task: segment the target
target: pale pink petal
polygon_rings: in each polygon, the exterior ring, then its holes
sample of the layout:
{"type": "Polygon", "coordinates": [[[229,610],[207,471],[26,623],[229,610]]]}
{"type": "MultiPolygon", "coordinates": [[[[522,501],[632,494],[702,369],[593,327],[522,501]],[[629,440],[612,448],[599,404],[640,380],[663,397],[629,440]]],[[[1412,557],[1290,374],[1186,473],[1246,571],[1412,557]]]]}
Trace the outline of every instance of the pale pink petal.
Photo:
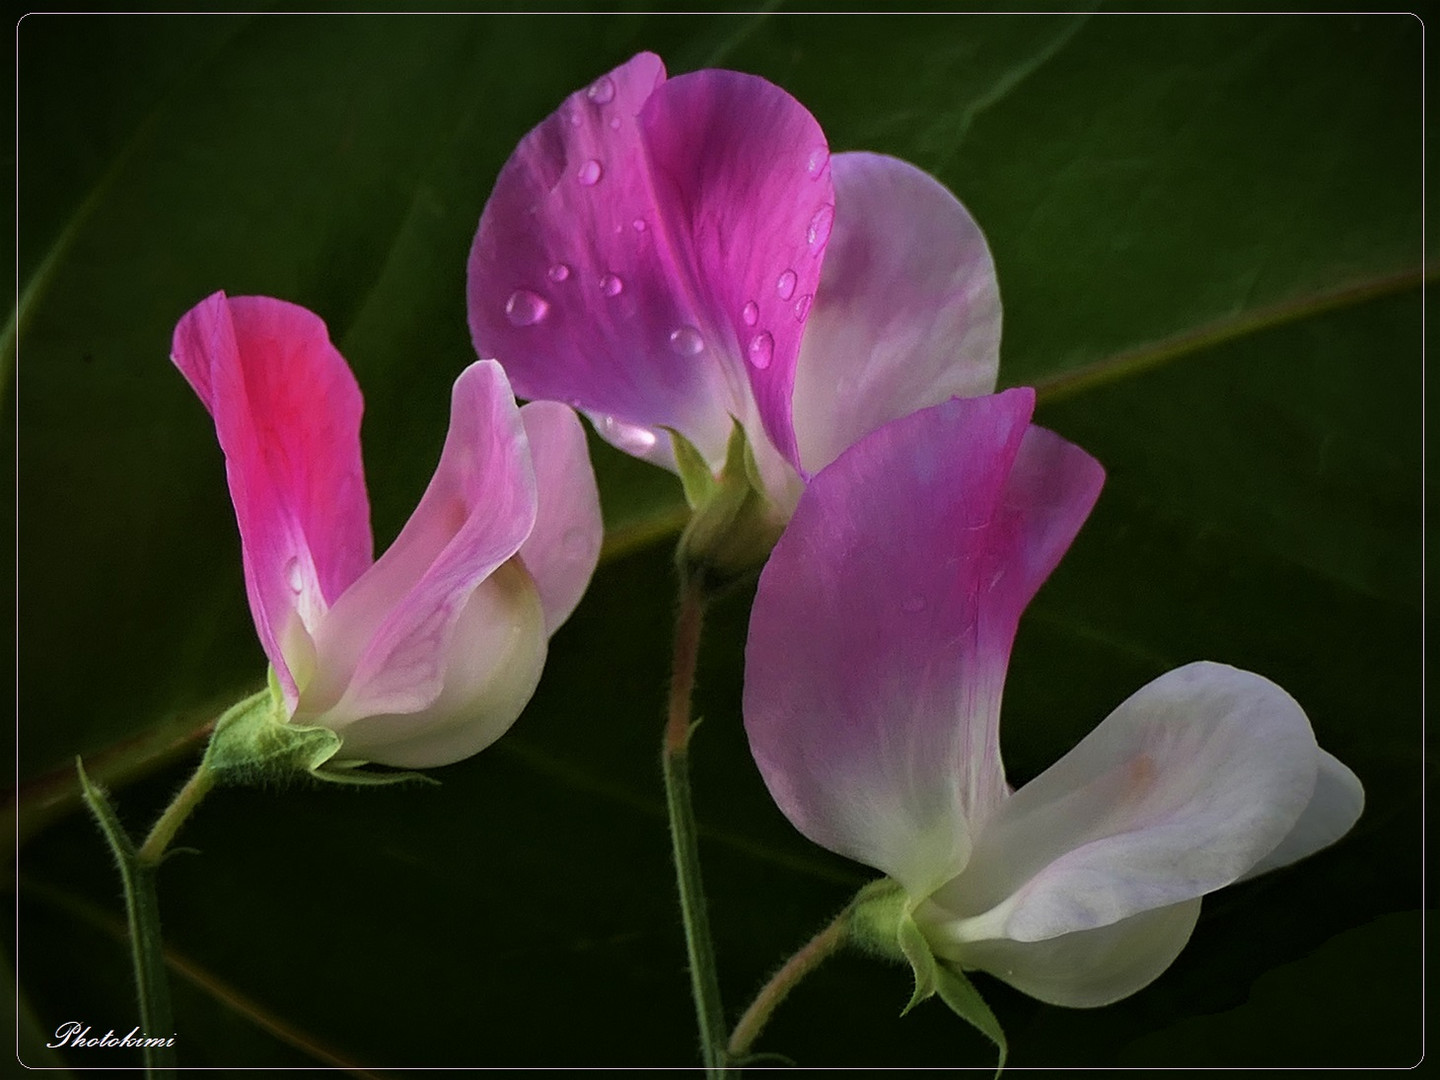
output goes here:
{"type": "Polygon", "coordinates": [[[1202,904],[1198,898],[1147,910],[1110,925],[1033,942],[1004,939],[968,942],[959,950],[947,944],[942,935],[933,933],[931,941],[937,952],[966,969],[984,970],[1038,1000],[1065,1007],[1099,1007],[1136,993],[1167,969],[1189,940],[1202,904]]]}
{"type": "Polygon", "coordinates": [[[450,426],[438,468],[415,512],[389,550],[335,604],[316,635],[317,671],[297,710],[296,720],[324,716],[325,725],[343,733],[346,725],[364,716],[415,713],[434,705],[451,673],[448,664],[457,621],[475,589],[517,552],[535,523],[537,495],[524,428],[504,373],[493,360],[474,363],[455,381],[450,426]]]}
{"type": "Polygon", "coordinates": [[[511,726],[530,699],[539,680],[548,648],[544,614],[533,582],[519,563],[513,560],[502,565],[471,592],[451,633],[444,660],[445,679],[439,696],[424,709],[411,713],[381,713],[362,716],[341,728],[343,742],[336,761],[366,761],[403,768],[435,768],[467,758],[488,746],[511,726]]]}
{"type": "Polygon", "coordinates": [[[1362,813],[1365,799],[1363,787],[1353,772],[1332,755],[1322,749],[1319,753],[1318,769],[1314,791],[1299,819],[1274,850],[1243,875],[1242,880],[1285,866],[1308,856],[1340,839],[1352,828],[1362,813]]]}
{"type": "Polygon", "coordinates": [[[323,321],[297,305],[262,297],[228,298],[217,292],[187,313],[176,326],[171,356],[211,413],[227,463],[228,481],[240,531],[247,592],[259,638],[293,707],[308,664],[309,642],[327,609],[371,564],[371,536],[359,441],[362,400],[353,375],[328,338],[323,321]]]}
{"type": "Polygon", "coordinates": [[[716,466],[722,461],[733,417],[766,430],[785,455],[794,458],[788,401],[803,323],[793,313],[797,300],[816,291],[824,240],[811,244],[811,223],[833,200],[824,138],[813,118],[789,95],[762,79],[732,72],[702,71],[667,81],[659,58],[643,53],[572,96],[523,140],[503,169],[484,212],[469,258],[469,318],[476,351],[502,360],[522,397],[564,401],[592,415],[602,435],[630,453],[672,465],[664,426],[680,431],[716,466]]]}
{"type": "Polygon", "coordinates": [[[974,830],[1005,796],[996,725],[1008,655],[1021,611],[1072,539],[1098,494],[1104,474],[1089,455],[1049,433],[1028,427],[1034,392],[1020,389],[985,398],[955,399],[891,423],[858,442],[813,479],[761,576],[747,640],[744,712],[751,748],[772,795],[791,822],[817,843],[887,872],[917,897],[942,884],[963,867],[974,830]]]}
{"type": "Polygon", "coordinates": [[[1193,899],[1235,881],[1276,848],[1302,815],[1315,787],[1320,755],[1304,712],[1281,688],[1257,675],[1220,664],[1194,663],[1165,674],[1131,696],[1067,755],[1008,799],[985,825],[964,872],[931,899],[957,919],[946,931],[956,940],[1042,940],[1110,924],[1139,913],[1193,899]]]}
{"type": "Polygon", "coordinates": [[[534,528],[520,549],[520,557],[536,585],[544,610],[547,633],[553,633],[569,616],[581,598],[597,565],[603,532],[598,491],[581,422],[571,409],[559,403],[542,401],[526,404],[520,411],[529,444],[537,486],[538,506],[534,528]]]}
{"type": "Polygon", "coordinates": [[[999,357],[1001,306],[994,265],[983,234],[964,207],[935,179],[909,163],[872,153],[843,153],[832,158],[836,208],[820,285],[811,307],[795,383],[793,415],[801,462],[807,472],[816,472],[863,435],[896,418],[954,396],[976,396],[994,391],[999,357]]]}

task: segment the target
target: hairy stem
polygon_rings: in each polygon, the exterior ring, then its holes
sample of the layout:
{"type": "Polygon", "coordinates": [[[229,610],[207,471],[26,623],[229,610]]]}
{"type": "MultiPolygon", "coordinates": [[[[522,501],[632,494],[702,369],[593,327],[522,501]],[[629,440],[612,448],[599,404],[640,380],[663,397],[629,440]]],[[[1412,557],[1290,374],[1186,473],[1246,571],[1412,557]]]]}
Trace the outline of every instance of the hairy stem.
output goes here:
{"type": "MultiPolygon", "coordinates": [[[[92,783],[77,759],[77,769],[83,794],[114,855],[122,880],[140,1016],[141,1038],[171,1041],[174,1033],[158,904],[157,871],[166,850],[181,825],[213,785],[213,776],[204,760],[156,822],[146,840],[138,849],[120,822],[105,791],[92,783]]],[[[176,1065],[173,1045],[146,1045],[141,1048],[147,1076],[171,1075],[176,1065]]]]}
{"type": "Polygon", "coordinates": [[[743,1014],[729,1038],[727,1051],[731,1061],[743,1058],[764,1029],[774,1011],[796,985],[827,958],[843,946],[848,938],[853,907],[851,903],[837,917],[788,959],[759,992],[743,1014]]]}
{"type": "Polygon", "coordinates": [[[725,1050],[725,1024],[699,862],[697,827],[691,798],[687,749],[691,732],[691,703],[705,604],[704,580],[697,574],[689,575],[682,586],[675,631],[670,694],[662,750],[662,763],[675,869],[686,938],[692,988],[707,1077],[723,1077],[727,1074],[725,1050]]]}

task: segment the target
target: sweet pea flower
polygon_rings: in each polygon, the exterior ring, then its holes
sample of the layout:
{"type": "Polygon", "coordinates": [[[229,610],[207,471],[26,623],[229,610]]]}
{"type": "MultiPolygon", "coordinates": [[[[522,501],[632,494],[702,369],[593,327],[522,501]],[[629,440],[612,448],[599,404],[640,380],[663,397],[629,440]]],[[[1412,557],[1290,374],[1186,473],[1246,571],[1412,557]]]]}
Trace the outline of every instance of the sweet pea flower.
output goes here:
{"type": "Polygon", "coordinates": [[[1349,769],[1317,746],[1307,715],[1285,691],[1258,675],[1217,663],[1188,663],[1139,689],[1063,758],[1016,791],[1007,785],[997,735],[1008,656],[1021,612],[1070,544],[1099,494],[1104,472],[1084,451],[1030,422],[1034,391],[1018,389],[987,398],[949,401],[883,427],[849,449],[810,483],[760,578],[749,631],[743,706],[753,756],[777,805],[803,834],[826,848],[881,870],[903,890],[903,912],[942,971],[980,969],[1045,1002],[1076,1007],[1105,1005],[1143,988],[1170,964],[1192,934],[1203,894],[1303,857],[1343,836],[1360,814],[1364,791],[1349,769]]]}
{"type": "Polygon", "coordinates": [[[362,402],[356,380],[316,315],[296,305],[264,297],[229,297],[217,292],[186,314],[175,329],[172,357],[214,419],[241,537],[244,574],[251,612],[290,723],[330,729],[341,737],[334,765],[367,762],[414,768],[449,764],[479,751],[503,734],[527,703],[539,679],[549,637],[577,605],[597,562],[601,531],[597,492],[580,422],[570,409],[552,402],[517,407],[503,370],[494,361],[473,363],[453,385],[450,427],[437,470],[413,515],[385,555],[374,561],[359,438],[362,402]]]}
{"type": "Polygon", "coordinates": [[[788,516],[806,479],[862,435],[897,417],[952,397],[988,393],[995,387],[1001,314],[994,268],[984,237],[962,205],[933,178],[903,161],[870,153],[831,154],[817,121],[792,96],[762,78],[725,70],[704,70],[668,79],[660,58],[643,52],[572,96],[523,139],[502,170],[481,218],[469,259],[469,320],[477,353],[501,360],[521,397],[563,401],[587,413],[602,436],[625,452],[677,469],[670,430],[688,439],[713,472],[721,469],[735,421],[746,433],[760,484],[778,519],[788,516]]]}

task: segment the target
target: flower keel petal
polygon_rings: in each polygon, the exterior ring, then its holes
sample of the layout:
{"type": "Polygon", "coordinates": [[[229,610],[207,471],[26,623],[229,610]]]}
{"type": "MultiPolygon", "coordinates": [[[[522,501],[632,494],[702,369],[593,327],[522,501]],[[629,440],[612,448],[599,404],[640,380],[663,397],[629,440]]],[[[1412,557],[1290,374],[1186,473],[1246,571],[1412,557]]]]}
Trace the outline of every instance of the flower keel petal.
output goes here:
{"type": "Polygon", "coordinates": [[[1289,694],[1262,677],[1220,664],[1196,662],[1161,676],[1129,698],[1067,755],[1008,799],[987,825],[964,872],[932,898],[954,916],[969,916],[946,931],[959,939],[1038,941],[1108,925],[1136,914],[1195,898],[1235,881],[1280,843],[1311,799],[1319,757],[1307,718],[1289,694]]]}

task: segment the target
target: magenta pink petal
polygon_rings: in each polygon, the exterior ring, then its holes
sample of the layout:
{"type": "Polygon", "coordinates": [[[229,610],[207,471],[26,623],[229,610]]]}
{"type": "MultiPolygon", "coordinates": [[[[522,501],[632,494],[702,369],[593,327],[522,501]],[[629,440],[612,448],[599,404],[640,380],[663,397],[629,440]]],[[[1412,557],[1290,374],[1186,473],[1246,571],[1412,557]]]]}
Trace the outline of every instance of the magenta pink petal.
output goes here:
{"type": "Polygon", "coordinates": [[[603,534],[599,497],[582,424],[571,408],[555,402],[539,401],[527,404],[519,411],[528,439],[537,487],[538,508],[534,527],[518,552],[538,590],[544,611],[547,633],[553,633],[567,619],[582,596],[597,565],[603,534]]]}
{"type": "Polygon", "coordinates": [[[735,416],[748,423],[758,419],[787,459],[796,457],[788,403],[803,322],[795,308],[818,284],[824,241],[811,227],[833,202],[825,142],[817,123],[791,96],[761,78],[708,70],[667,81],[659,58],[643,53],[572,96],[523,140],[502,171],[480,223],[469,261],[469,314],[476,351],[502,360],[522,397],[565,401],[594,415],[601,433],[632,453],[663,452],[663,426],[678,429],[718,465],[735,416]]]}
{"type": "Polygon", "coordinates": [[[744,712],[751,748],[772,795],[788,818],[813,841],[895,876],[914,896],[923,896],[959,871],[968,856],[975,829],[1007,794],[998,745],[999,704],[1009,652],[1021,611],[1070,542],[1098,494],[1103,470],[1080,449],[1029,425],[1034,391],[1020,389],[985,398],[954,399],[891,423],[864,438],[813,479],[761,576],[747,640],[744,712]]]}
{"type": "Polygon", "coordinates": [[[458,379],[453,390],[450,428],[437,470],[412,517],[388,551],[337,602],[320,628],[316,675],[301,701],[295,718],[324,715],[326,725],[342,732],[346,723],[369,715],[414,713],[431,705],[443,690],[451,636],[460,613],[476,588],[517,552],[535,524],[537,496],[524,428],[503,370],[492,360],[473,363],[458,379]]]}
{"type": "Polygon", "coordinates": [[[929,174],[901,160],[871,153],[843,153],[831,158],[837,206],[819,289],[810,312],[797,372],[792,411],[803,468],[812,473],[827,465],[844,448],[888,421],[955,396],[976,396],[994,391],[999,356],[1001,305],[993,261],[980,228],[953,195],[929,174]]]}
{"type": "Polygon", "coordinates": [[[299,691],[293,665],[306,663],[306,636],[313,634],[324,612],[371,563],[371,532],[359,441],[362,400],[353,375],[330,341],[323,320],[299,306],[265,297],[228,297],[217,292],[188,312],[176,327],[171,356],[211,413],[227,463],[227,473],[241,538],[247,593],[258,634],[292,707],[299,691]]]}

